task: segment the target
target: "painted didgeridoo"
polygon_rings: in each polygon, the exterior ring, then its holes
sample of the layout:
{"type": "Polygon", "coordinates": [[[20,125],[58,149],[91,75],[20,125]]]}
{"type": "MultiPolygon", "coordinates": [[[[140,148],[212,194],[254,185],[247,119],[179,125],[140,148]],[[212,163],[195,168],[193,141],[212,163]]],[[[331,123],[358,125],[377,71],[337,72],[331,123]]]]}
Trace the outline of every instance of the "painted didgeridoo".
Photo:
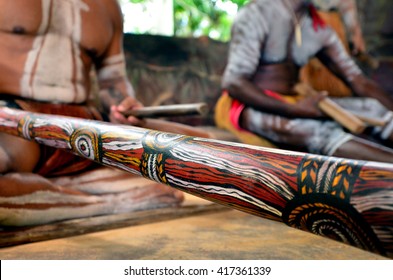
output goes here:
{"type": "Polygon", "coordinates": [[[162,183],[199,197],[265,218],[281,222],[293,227],[337,240],[384,256],[393,257],[393,165],[373,162],[358,161],[279,150],[202,138],[173,134],[133,127],[67,117],[32,113],[8,108],[0,108],[0,131],[60,149],[64,149],[107,166],[121,169],[162,183]]]}

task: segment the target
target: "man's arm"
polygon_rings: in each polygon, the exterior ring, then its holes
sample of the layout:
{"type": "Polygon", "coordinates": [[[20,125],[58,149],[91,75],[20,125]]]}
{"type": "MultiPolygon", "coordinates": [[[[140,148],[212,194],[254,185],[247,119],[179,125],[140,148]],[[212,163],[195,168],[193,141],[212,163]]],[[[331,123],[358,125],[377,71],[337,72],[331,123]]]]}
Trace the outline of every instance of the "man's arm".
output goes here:
{"type": "Polygon", "coordinates": [[[339,10],[342,17],[352,44],[353,44],[353,50],[352,50],[354,54],[363,53],[366,51],[366,47],[363,36],[361,26],[359,20],[357,5],[355,0],[340,0],[337,4],[339,10]]]}
{"type": "Polygon", "coordinates": [[[288,117],[303,118],[317,118],[325,116],[318,108],[318,103],[326,96],[322,95],[308,96],[301,101],[295,104],[286,103],[276,99],[267,95],[252,83],[247,78],[233,75],[227,75],[223,81],[223,88],[228,90],[230,96],[251,107],[261,111],[268,112],[288,117]]]}
{"type": "Polygon", "coordinates": [[[140,124],[140,120],[131,116],[126,119],[121,112],[138,107],[142,107],[142,105],[135,97],[134,89],[128,79],[126,72],[126,64],[123,47],[123,20],[121,10],[116,0],[101,0],[106,7],[108,15],[113,26],[113,35],[111,41],[103,55],[96,61],[96,65],[99,87],[99,93],[101,101],[105,111],[109,115],[109,119],[113,122],[118,123],[122,123],[136,125],[140,124]]]}
{"type": "Polygon", "coordinates": [[[383,105],[390,110],[393,110],[393,98],[386,93],[380,86],[370,79],[365,76],[352,58],[348,55],[339,39],[335,33],[331,32],[325,39],[324,46],[317,55],[320,61],[330,70],[350,87],[354,94],[361,97],[368,97],[377,99],[383,105]]]}

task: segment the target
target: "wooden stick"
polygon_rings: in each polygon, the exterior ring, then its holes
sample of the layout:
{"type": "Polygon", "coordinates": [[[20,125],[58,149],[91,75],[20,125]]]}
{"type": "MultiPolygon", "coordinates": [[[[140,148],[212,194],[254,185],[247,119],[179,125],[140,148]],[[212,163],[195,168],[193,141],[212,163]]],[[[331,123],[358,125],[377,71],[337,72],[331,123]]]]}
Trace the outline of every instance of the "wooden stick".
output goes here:
{"type": "Polygon", "coordinates": [[[124,116],[133,116],[141,118],[149,117],[154,118],[152,117],[157,117],[189,115],[206,115],[208,112],[208,107],[206,103],[193,103],[189,104],[181,104],[169,105],[155,106],[145,107],[138,109],[131,110],[124,112],[124,116]]]}
{"type": "Polygon", "coordinates": [[[374,118],[368,117],[355,113],[352,114],[354,115],[361,120],[371,126],[382,126],[382,127],[386,125],[387,123],[387,121],[379,118],[374,118]]]}
{"type": "Polygon", "coordinates": [[[211,201],[215,202],[265,218],[281,222],[293,227],[337,240],[382,255],[393,257],[393,219],[393,165],[389,164],[328,157],[260,147],[168,133],[127,126],[118,126],[102,122],[66,117],[33,113],[9,108],[0,108],[0,131],[53,147],[62,149],[105,165],[139,175],[211,201]]]}
{"type": "Polygon", "coordinates": [[[188,115],[196,115],[194,114],[204,115],[208,113],[208,108],[206,103],[193,103],[189,104],[184,104],[144,107],[139,109],[129,110],[123,113],[126,116],[133,116],[143,118],[143,122],[142,127],[149,129],[163,131],[173,133],[186,135],[190,136],[208,138],[212,138],[211,134],[201,129],[193,127],[183,124],[164,120],[160,119],[154,119],[153,117],[175,116],[188,115]]]}
{"type": "MultiPolygon", "coordinates": [[[[340,106],[332,100],[327,97],[320,101],[318,105],[321,110],[327,115],[336,121],[351,132],[355,134],[361,134],[366,128],[366,124],[356,116],[346,110],[340,106]]],[[[315,95],[320,94],[308,85],[304,83],[301,83],[296,85],[294,89],[298,93],[302,95],[315,95]]]]}
{"type": "Polygon", "coordinates": [[[319,102],[318,106],[325,114],[329,116],[347,129],[354,134],[359,134],[363,133],[366,128],[365,123],[357,117],[344,109],[328,97],[326,97],[319,102]]]}

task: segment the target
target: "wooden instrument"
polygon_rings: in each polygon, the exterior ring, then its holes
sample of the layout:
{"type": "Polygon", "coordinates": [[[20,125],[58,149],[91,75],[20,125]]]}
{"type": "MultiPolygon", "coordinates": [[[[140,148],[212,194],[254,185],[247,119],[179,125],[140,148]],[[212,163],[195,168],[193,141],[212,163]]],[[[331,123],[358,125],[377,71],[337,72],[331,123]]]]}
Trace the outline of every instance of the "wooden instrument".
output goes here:
{"type": "Polygon", "coordinates": [[[0,131],[37,142],[41,144],[63,149],[101,164],[124,170],[170,186],[191,194],[255,215],[287,224],[292,227],[307,231],[343,242],[384,256],[393,257],[393,165],[314,155],[215,140],[162,132],[140,128],[81,119],[33,113],[9,108],[0,108],[0,131]]]}

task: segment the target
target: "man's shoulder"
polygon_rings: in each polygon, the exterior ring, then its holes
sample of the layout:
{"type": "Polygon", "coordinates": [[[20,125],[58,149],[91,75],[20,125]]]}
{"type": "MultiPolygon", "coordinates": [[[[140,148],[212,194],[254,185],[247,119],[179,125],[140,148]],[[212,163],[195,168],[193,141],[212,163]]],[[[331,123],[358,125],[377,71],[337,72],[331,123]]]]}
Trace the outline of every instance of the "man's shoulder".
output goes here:
{"type": "Polygon", "coordinates": [[[112,13],[116,13],[121,12],[121,8],[118,0],[98,0],[99,1],[100,1],[102,5],[106,8],[108,12],[112,13]]]}
{"type": "Polygon", "coordinates": [[[250,2],[241,8],[240,9],[238,14],[247,13],[263,13],[267,11],[278,4],[276,3],[281,1],[279,0],[274,1],[264,0],[256,0],[250,2]]]}
{"type": "Polygon", "coordinates": [[[278,11],[282,8],[282,0],[256,0],[250,2],[246,5],[241,8],[238,13],[235,21],[239,22],[246,21],[251,21],[261,19],[266,19],[272,17],[278,11]]]}

